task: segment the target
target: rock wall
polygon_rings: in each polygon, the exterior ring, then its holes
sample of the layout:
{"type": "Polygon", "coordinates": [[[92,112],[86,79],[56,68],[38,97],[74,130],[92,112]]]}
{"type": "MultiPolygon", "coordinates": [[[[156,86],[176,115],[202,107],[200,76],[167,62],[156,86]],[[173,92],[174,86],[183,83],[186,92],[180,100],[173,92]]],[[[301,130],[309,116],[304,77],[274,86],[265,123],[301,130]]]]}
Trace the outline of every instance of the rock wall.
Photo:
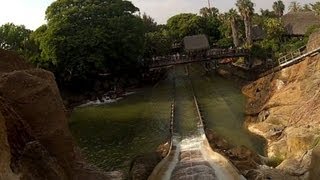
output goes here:
{"type": "Polygon", "coordinates": [[[0,179],[4,179],[41,180],[45,179],[52,180],[68,180],[66,179],[89,180],[110,179],[110,177],[85,163],[79,153],[68,128],[66,113],[53,73],[40,69],[34,69],[13,53],[0,50],[0,146],[0,168],[0,179]]]}
{"type": "MultiPolygon", "coordinates": [[[[318,146],[320,138],[320,54],[309,57],[297,64],[284,69],[279,72],[269,75],[251,83],[243,88],[243,92],[248,98],[246,110],[248,126],[249,130],[264,137],[268,140],[268,145],[267,154],[274,159],[285,160],[276,168],[293,175],[305,178],[308,176],[308,172],[310,165],[312,151],[314,147],[318,146]]],[[[310,43],[315,39],[320,37],[320,34],[315,34],[311,36],[307,49],[314,48],[311,46],[319,46],[319,44],[310,43]]]]}
{"type": "Polygon", "coordinates": [[[11,156],[10,149],[7,138],[7,130],[5,125],[5,121],[1,113],[0,114],[0,160],[0,179],[15,180],[19,179],[18,178],[18,176],[13,173],[10,167],[11,156]]]}

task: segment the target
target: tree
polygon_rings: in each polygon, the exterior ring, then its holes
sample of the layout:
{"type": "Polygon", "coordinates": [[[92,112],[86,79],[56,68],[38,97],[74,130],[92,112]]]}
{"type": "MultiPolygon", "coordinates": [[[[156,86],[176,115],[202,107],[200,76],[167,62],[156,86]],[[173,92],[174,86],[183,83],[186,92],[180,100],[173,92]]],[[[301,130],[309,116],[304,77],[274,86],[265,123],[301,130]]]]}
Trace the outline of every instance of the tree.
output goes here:
{"type": "Polygon", "coordinates": [[[70,82],[73,84],[83,85],[82,82],[91,82],[90,78],[102,73],[107,73],[118,74],[126,70],[134,69],[139,66],[139,60],[142,56],[144,47],[144,26],[141,18],[133,14],[139,10],[130,1],[116,0],[111,1],[99,0],[92,1],[82,0],[57,0],[50,5],[46,11],[46,18],[48,22],[45,32],[40,33],[42,37],[35,37],[40,41],[41,57],[44,61],[49,62],[54,65],[54,71],[59,80],[67,83],[70,82]]]}
{"type": "Polygon", "coordinates": [[[279,16],[274,12],[276,11],[271,11],[268,9],[262,9],[261,7],[260,11],[262,19],[267,18],[274,18],[279,16]]]}
{"type": "Polygon", "coordinates": [[[295,1],[292,1],[289,6],[289,11],[292,12],[297,12],[302,10],[302,8],[299,2],[295,1]]]}
{"type": "Polygon", "coordinates": [[[266,31],[267,39],[275,39],[280,42],[283,35],[284,35],[285,31],[284,27],[281,20],[279,19],[271,18],[267,18],[264,23],[264,28],[262,28],[266,31]]]}
{"type": "Polygon", "coordinates": [[[27,58],[30,62],[38,67],[40,67],[51,70],[52,64],[53,63],[49,61],[48,58],[42,58],[41,55],[42,51],[41,50],[41,41],[44,36],[45,38],[45,33],[47,29],[48,28],[46,24],[44,24],[38,28],[30,34],[29,46],[26,48],[28,51],[28,53],[26,55],[27,58]]]}
{"type": "Polygon", "coordinates": [[[285,6],[282,0],[277,0],[279,1],[274,2],[272,7],[276,15],[279,17],[283,16],[285,8],[285,6]]]}
{"type": "Polygon", "coordinates": [[[27,42],[32,31],[28,29],[24,28],[26,27],[22,25],[16,25],[12,23],[8,23],[1,26],[0,27],[0,48],[8,50],[12,50],[21,53],[25,50],[25,46],[27,42]]]}
{"type": "Polygon", "coordinates": [[[237,0],[236,6],[237,6],[240,13],[244,21],[245,26],[245,30],[247,45],[251,46],[253,41],[252,38],[252,17],[254,13],[254,4],[250,1],[252,0],[237,0]]]}
{"type": "Polygon", "coordinates": [[[173,41],[180,41],[186,36],[199,34],[203,33],[204,22],[203,19],[195,14],[187,13],[183,13],[174,16],[169,19],[167,23],[167,27],[169,34],[173,41]]]}
{"type": "Polygon", "coordinates": [[[170,38],[163,32],[165,31],[154,31],[156,32],[152,32],[146,33],[145,49],[144,56],[146,58],[151,58],[157,56],[161,56],[169,54],[172,43],[170,40],[170,38]]]}
{"type": "Polygon", "coordinates": [[[153,32],[157,31],[158,27],[157,28],[157,24],[152,17],[148,16],[145,12],[142,17],[142,20],[144,24],[145,30],[147,32],[153,32]]]}
{"type": "Polygon", "coordinates": [[[320,2],[317,2],[313,4],[310,4],[312,8],[313,12],[314,10],[319,16],[320,14],[320,2]]]}
{"type": "Polygon", "coordinates": [[[210,9],[206,7],[202,8],[200,10],[200,15],[203,17],[207,17],[214,16],[216,17],[219,13],[219,9],[218,9],[214,7],[210,8],[210,9]]]}
{"type": "Polygon", "coordinates": [[[237,20],[239,17],[239,16],[236,10],[234,9],[230,9],[228,13],[227,12],[227,17],[229,24],[230,22],[230,26],[232,30],[232,32],[233,42],[235,47],[239,47],[240,46],[240,42],[239,37],[237,23],[236,25],[237,20]]]}

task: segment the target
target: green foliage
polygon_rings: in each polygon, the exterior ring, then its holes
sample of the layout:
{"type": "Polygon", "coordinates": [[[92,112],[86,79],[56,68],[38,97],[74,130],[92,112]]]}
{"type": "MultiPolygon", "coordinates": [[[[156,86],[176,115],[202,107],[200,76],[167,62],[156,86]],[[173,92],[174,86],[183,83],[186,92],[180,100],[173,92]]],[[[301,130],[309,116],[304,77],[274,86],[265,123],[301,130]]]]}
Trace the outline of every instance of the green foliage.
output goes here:
{"type": "Polygon", "coordinates": [[[276,15],[279,17],[283,16],[285,8],[285,6],[282,0],[279,0],[274,2],[272,7],[276,15]]]}
{"type": "Polygon", "coordinates": [[[253,16],[254,12],[254,2],[253,4],[251,0],[237,0],[236,5],[237,6],[240,13],[243,18],[249,18],[253,16]]]}
{"type": "Polygon", "coordinates": [[[241,17],[235,9],[230,9],[229,12],[220,15],[220,19],[221,23],[219,29],[221,36],[220,40],[218,41],[218,45],[229,48],[231,46],[239,46],[244,36],[244,24],[242,20],[241,22],[241,17]]]}
{"type": "Polygon", "coordinates": [[[206,7],[202,8],[200,10],[200,15],[203,17],[217,17],[219,13],[219,9],[218,9],[214,7],[210,8],[210,9],[206,7]]]}
{"type": "Polygon", "coordinates": [[[172,42],[171,42],[170,38],[166,35],[164,31],[155,31],[157,32],[152,32],[146,33],[145,49],[144,56],[146,58],[150,58],[156,56],[161,56],[169,54],[172,42]]]}
{"type": "Polygon", "coordinates": [[[142,17],[142,19],[145,29],[146,32],[154,32],[158,30],[158,28],[157,24],[152,17],[151,17],[144,13],[142,17]]]}
{"type": "Polygon", "coordinates": [[[281,37],[284,35],[285,31],[284,26],[281,20],[279,19],[271,18],[267,18],[264,22],[264,30],[265,30],[267,35],[267,39],[275,39],[279,41],[280,41],[281,37]]]}
{"type": "Polygon", "coordinates": [[[58,78],[64,82],[79,81],[79,82],[87,80],[92,76],[96,76],[100,73],[118,73],[125,69],[139,67],[138,59],[142,57],[144,42],[144,24],[140,17],[134,15],[138,10],[131,2],[119,0],[110,1],[98,0],[94,1],[80,0],[76,1],[72,0],[57,0],[50,5],[46,12],[46,16],[48,23],[46,28],[42,27],[33,34],[35,40],[39,43],[41,51],[41,59],[47,64],[51,64],[58,78]]]}
{"type": "Polygon", "coordinates": [[[221,39],[220,38],[217,42],[217,45],[222,48],[231,48],[229,47],[233,46],[233,42],[232,37],[225,37],[221,39]]]}
{"type": "Polygon", "coordinates": [[[270,49],[270,47],[267,47],[267,49],[265,44],[264,47],[260,44],[253,44],[252,49],[251,47],[252,56],[255,57],[262,59],[266,59],[266,58],[268,55],[268,49],[270,49]]]}
{"type": "Polygon", "coordinates": [[[294,50],[298,50],[296,49],[303,47],[301,46],[305,46],[308,40],[308,38],[292,38],[286,41],[287,42],[282,43],[281,49],[279,51],[280,54],[286,53],[294,50]]]}
{"type": "Polygon", "coordinates": [[[236,5],[237,6],[240,13],[243,18],[245,26],[245,30],[246,40],[247,46],[251,46],[253,41],[252,36],[252,18],[254,14],[254,3],[250,0],[237,0],[236,5]]]}
{"type": "Polygon", "coordinates": [[[19,26],[12,23],[8,23],[1,26],[0,27],[0,48],[4,49],[9,50],[17,51],[22,53],[24,51],[25,47],[26,44],[29,38],[29,36],[32,31],[28,29],[24,28],[26,27],[22,25],[19,26]]]}
{"type": "Polygon", "coordinates": [[[196,14],[187,13],[183,13],[172,17],[168,20],[167,25],[167,29],[168,27],[169,34],[174,41],[178,41],[182,40],[185,36],[193,35],[202,33],[202,27],[204,26],[204,22],[201,17],[196,15],[196,14]]]}
{"type": "MultiPolygon", "coordinates": [[[[30,53],[26,56],[29,60],[32,63],[39,67],[50,69],[50,68],[52,64],[49,60],[45,60],[50,58],[41,58],[41,52],[42,54],[41,48],[42,50],[41,43],[40,43],[43,37],[45,37],[45,33],[48,27],[46,26],[48,25],[42,25],[33,32],[31,33],[30,38],[30,42],[32,42],[33,46],[28,48],[28,49],[30,53]]],[[[42,45],[44,44],[43,42],[42,45]]]]}
{"type": "Polygon", "coordinates": [[[202,18],[202,21],[204,21],[204,27],[202,27],[202,33],[206,34],[209,38],[209,42],[211,43],[216,42],[219,38],[220,40],[221,34],[219,30],[220,25],[221,27],[221,23],[218,19],[217,16],[209,16],[207,17],[202,18]]]}
{"type": "Polygon", "coordinates": [[[308,37],[313,33],[319,31],[320,29],[320,25],[314,25],[310,27],[309,27],[306,32],[305,36],[308,37]]]}
{"type": "Polygon", "coordinates": [[[319,16],[320,14],[320,2],[317,2],[313,4],[310,4],[312,8],[313,12],[314,10],[319,16]]]}
{"type": "Polygon", "coordinates": [[[270,11],[269,9],[265,9],[264,11],[264,9],[260,9],[261,16],[254,16],[257,17],[261,17],[262,19],[267,18],[273,18],[277,17],[277,13],[276,15],[275,11],[270,11]]]}
{"type": "Polygon", "coordinates": [[[170,18],[167,23],[167,28],[170,38],[174,41],[180,42],[185,36],[187,36],[201,34],[205,34],[209,36],[212,42],[217,40],[220,36],[219,28],[220,24],[220,22],[218,19],[217,14],[213,13],[210,10],[210,15],[207,15],[202,17],[195,14],[187,13],[179,14],[170,18]]]}

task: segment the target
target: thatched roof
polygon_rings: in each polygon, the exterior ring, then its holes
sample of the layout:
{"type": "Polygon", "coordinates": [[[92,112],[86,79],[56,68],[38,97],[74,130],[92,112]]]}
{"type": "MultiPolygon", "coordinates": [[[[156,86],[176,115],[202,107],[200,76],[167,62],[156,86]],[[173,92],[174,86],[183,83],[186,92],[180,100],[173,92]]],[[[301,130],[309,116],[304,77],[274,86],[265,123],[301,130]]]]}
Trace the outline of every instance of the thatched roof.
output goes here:
{"type": "Polygon", "coordinates": [[[252,38],[254,41],[261,40],[265,38],[266,34],[264,30],[261,26],[257,25],[254,25],[252,28],[252,38]]]}
{"type": "Polygon", "coordinates": [[[193,51],[209,49],[210,48],[208,40],[206,36],[204,35],[195,35],[193,36],[187,36],[183,39],[184,47],[186,51],[193,51]]]}
{"type": "Polygon", "coordinates": [[[311,11],[307,11],[309,12],[292,12],[285,15],[282,18],[283,23],[288,35],[305,35],[308,29],[309,28],[315,25],[320,25],[320,16],[316,15],[316,13],[311,11]]]}

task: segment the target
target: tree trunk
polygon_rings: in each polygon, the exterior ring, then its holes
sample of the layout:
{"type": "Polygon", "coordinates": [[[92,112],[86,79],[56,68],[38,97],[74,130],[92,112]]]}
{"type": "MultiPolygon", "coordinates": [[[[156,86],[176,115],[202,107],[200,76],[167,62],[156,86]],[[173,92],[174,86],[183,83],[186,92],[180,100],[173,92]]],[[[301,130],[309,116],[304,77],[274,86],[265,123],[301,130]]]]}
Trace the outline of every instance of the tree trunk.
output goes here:
{"type": "Polygon", "coordinates": [[[249,46],[251,46],[253,42],[252,37],[252,27],[251,18],[249,17],[245,17],[244,20],[245,27],[246,41],[249,46]]]}
{"type": "Polygon", "coordinates": [[[231,19],[231,24],[232,32],[233,42],[235,46],[235,47],[239,47],[240,45],[240,43],[238,33],[238,29],[236,23],[237,22],[233,19],[232,21],[231,19]]]}

